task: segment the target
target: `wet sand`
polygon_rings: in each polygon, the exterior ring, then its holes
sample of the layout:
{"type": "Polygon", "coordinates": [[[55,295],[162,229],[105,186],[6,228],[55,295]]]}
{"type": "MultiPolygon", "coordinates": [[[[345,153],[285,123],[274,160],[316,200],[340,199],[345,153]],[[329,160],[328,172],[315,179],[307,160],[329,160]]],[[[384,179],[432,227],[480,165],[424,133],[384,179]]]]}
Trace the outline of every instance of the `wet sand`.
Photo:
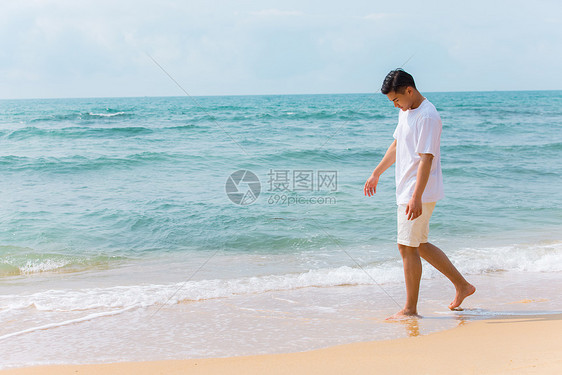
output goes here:
{"type": "Polygon", "coordinates": [[[392,340],[348,344],[305,352],[222,358],[116,363],[88,365],[63,365],[30,367],[0,371],[0,375],[17,374],[21,375],[32,374],[121,374],[125,373],[144,374],[333,374],[413,373],[426,374],[562,374],[562,341],[559,336],[562,331],[562,314],[541,315],[509,316],[487,320],[467,322],[456,328],[423,336],[417,336],[392,340]]]}

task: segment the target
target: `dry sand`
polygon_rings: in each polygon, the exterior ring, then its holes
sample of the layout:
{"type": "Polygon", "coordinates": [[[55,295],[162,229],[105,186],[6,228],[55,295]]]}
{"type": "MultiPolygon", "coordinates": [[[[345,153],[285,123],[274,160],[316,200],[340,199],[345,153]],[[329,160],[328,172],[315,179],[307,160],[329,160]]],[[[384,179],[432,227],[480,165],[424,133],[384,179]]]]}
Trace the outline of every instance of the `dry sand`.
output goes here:
{"type": "Polygon", "coordinates": [[[306,352],[209,359],[196,359],[172,361],[138,362],[86,365],[41,366],[0,371],[0,375],[17,374],[54,374],[58,375],[77,374],[231,374],[292,374],[432,374],[562,374],[562,314],[556,315],[511,316],[498,319],[469,322],[454,329],[422,336],[384,341],[349,344],[306,352]]]}

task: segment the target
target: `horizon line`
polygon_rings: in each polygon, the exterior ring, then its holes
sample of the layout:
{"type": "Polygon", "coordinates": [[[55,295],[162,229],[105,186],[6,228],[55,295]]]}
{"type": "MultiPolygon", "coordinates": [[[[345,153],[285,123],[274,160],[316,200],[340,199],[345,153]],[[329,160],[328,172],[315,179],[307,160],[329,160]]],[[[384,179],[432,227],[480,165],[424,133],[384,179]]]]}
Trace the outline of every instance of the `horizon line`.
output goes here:
{"type": "MultiPolygon", "coordinates": [[[[200,98],[211,97],[245,97],[268,96],[310,96],[333,95],[384,95],[379,91],[377,92],[359,92],[325,93],[296,93],[274,94],[225,94],[219,95],[215,94],[207,95],[191,95],[191,96],[200,98]]],[[[11,98],[0,98],[0,100],[4,100],[8,101],[13,100],[50,100],[73,99],[122,99],[145,98],[170,98],[185,97],[185,95],[160,95],[156,96],[144,95],[136,96],[95,96],[57,97],[33,97],[11,98]]],[[[419,91],[426,93],[473,93],[496,92],[529,92],[552,91],[562,91],[562,89],[524,89],[522,90],[470,90],[448,91],[419,91]]]]}

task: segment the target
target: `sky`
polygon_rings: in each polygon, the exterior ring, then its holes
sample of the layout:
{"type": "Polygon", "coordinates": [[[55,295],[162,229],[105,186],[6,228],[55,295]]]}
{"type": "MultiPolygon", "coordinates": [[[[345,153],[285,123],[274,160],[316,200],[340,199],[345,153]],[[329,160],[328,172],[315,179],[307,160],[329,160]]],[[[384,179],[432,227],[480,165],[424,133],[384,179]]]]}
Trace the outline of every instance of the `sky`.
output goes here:
{"type": "Polygon", "coordinates": [[[184,94],[151,59],[155,60],[192,96],[217,95],[360,93],[378,92],[385,75],[392,69],[402,66],[413,75],[421,91],[562,90],[562,2],[556,0],[468,1],[333,1],[284,0],[280,1],[146,0],[0,0],[0,99],[147,96],[179,96],[184,94]]]}

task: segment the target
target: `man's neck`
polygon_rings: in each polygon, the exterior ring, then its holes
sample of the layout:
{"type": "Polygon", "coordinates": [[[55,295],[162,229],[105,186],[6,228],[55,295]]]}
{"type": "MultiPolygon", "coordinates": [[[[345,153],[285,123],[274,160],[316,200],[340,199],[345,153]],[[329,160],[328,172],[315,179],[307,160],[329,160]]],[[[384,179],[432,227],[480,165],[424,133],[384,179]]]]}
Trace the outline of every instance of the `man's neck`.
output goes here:
{"type": "Polygon", "coordinates": [[[417,109],[425,99],[425,97],[424,97],[418,92],[414,102],[411,107],[410,109],[417,109]]]}

